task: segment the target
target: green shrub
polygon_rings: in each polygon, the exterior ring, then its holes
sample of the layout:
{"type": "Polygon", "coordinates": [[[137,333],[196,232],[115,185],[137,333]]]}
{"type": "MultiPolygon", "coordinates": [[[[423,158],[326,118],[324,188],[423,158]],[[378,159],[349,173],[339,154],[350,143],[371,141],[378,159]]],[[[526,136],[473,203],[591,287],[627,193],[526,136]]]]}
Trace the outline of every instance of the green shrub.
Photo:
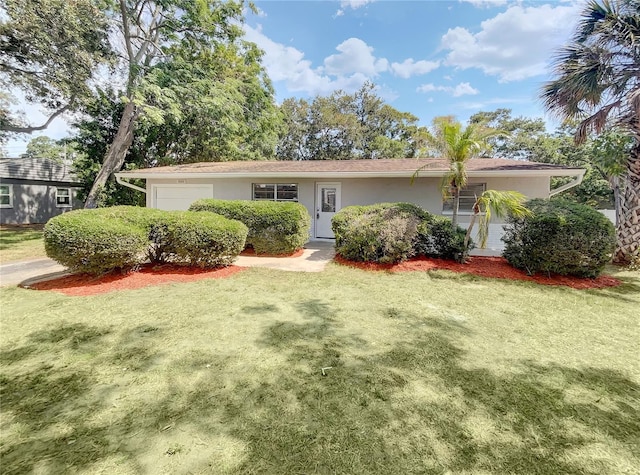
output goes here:
{"type": "Polygon", "coordinates": [[[74,271],[98,275],[117,269],[128,270],[136,267],[145,260],[145,253],[148,243],[146,231],[142,228],[118,219],[106,219],[105,214],[101,208],[94,210],[79,210],[68,212],[53,218],[47,223],[44,229],[44,237],[45,249],[48,256],[63,265],[74,271]]]}
{"type": "Polygon", "coordinates": [[[348,206],[339,211],[332,220],[332,226],[336,239],[336,252],[348,260],[388,263],[400,262],[417,255],[449,259],[464,260],[468,254],[468,249],[464,248],[465,231],[461,228],[454,229],[449,218],[433,215],[416,205],[409,203],[383,203],[367,206],[348,206]]]}
{"type": "Polygon", "coordinates": [[[535,199],[525,205],[533,212],[532,216],[518,219],[509,218],[505,227],[505,234],[502,239],[506,245],[503,254],[510,264],[531,274],[540,272],[583,277],[595,277],[601,273],[605,265],[610,261],[615,245],[615,232],[613,224],[601,213],[588,206],[563,200],[547,200],[535,199]]]}
{"type": "Polygon", "coordinates": [[[368,206],[348,206],[339,211],[332,220],[332,227],[336,241],[336,252],[348,260],[387,263],[393,263],[403,261],[414,255],[414,247],[418,234],[418,227],[421,222],[419,214],[422,210],[409,204],[401,203],[384,203],[368,206]]]}
{"type": "Polygon", "coordinates": [[[47,255],[72,270],[96,275],[119,269],[128,270],[136,267],[147,260],[205,267],[228,265],[243,249],[248,229],[241,223],[213,213],[173,212],[130,206],[116,207],[73,211],[51,219],[45,227],[44,238],[47,255]]]}
{"type": "Polygon", "coordinates": [[[169,262],[184,265],[203,267],[212,267],[228,265],[234,260],[244,247],[248,230],[246,226],[238,221],[228,219],[218,214],[176,211],[165,212],[154,220],[149,229],[149,238],[152,250],[149,257],[158,262],[169,262]]]}
{"type": "Polygon", "coordinates": [[[203,199],[195,202],[190,206],[190,211],[207,211],[219,214],[228,218],[237,220],[245,224],[248,228],[247,245],[251,246],[257,254],[290,254],[301,248],[308,241],[311,219],[305,207],[299,203],[262,201],[228,200],[203,199]]]}
{"type": "Polygon", "coordinates": [[[419,233],[418,241],[416,244],[416,254],[431,257],[455,260],[459,262],[464,262],[468,256],[470,251],[473,247],[473,243],[470,239],[469,245],[465,248],[464,242],[466,231],[460,227],[454,228],[451,220],[447,217],[431,215],[424,220],[419,233]]]}

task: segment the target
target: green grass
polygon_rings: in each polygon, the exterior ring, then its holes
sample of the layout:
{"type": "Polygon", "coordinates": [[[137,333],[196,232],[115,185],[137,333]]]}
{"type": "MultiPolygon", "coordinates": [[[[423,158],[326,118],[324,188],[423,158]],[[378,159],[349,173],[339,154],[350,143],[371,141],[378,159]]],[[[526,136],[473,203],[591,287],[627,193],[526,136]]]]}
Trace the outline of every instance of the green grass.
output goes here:
{"type": "Polygon", "coordinates": [[[324,273],[306,274],[252,268],[227,279],[168,285],[90,297],[71,297],[16,288],[1,288],[0,371],[1,402],[0,449],[2,473],[57,473],[388,474],[429,473],[438,474],[638,474],[640,434],[640,370],[638,361],[640,274],[620,273],[625,285],[612,289],[583,291],[472,277],[445,272],[395,274],[373,273],[330,265],[324,273]]]}
{"type": "Polygon", "coordinates": [[[34,225],[30,226],[0,226],[0,263],[30,259],[42,258],[46,257],[42,235],[42,225],[34,225]]]}

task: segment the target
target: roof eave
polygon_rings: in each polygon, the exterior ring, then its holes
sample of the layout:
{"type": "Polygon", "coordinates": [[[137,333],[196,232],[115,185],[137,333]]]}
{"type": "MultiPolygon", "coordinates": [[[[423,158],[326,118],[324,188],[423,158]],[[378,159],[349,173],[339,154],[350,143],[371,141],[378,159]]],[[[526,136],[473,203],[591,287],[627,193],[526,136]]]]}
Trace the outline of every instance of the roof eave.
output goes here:
{"type": "MultiPolygon", "coordinates": [[[[411,178],[415,171],[381,172],[260,172],[148,172],[138,172],[133,170],[114,174],[120,178],[157,179],[197,179],[220,178],[293,178],[328,179],[361,178],[411,178]]],[[[570,176],[584,175],[585,169],[546,169],[544,170],[468,170],[468,177],[497,177],[570,176]]],[[[418,178],[427,177],[441,177],[446,173],[442,170],[423,170],[418,174],[418,178]]]]}

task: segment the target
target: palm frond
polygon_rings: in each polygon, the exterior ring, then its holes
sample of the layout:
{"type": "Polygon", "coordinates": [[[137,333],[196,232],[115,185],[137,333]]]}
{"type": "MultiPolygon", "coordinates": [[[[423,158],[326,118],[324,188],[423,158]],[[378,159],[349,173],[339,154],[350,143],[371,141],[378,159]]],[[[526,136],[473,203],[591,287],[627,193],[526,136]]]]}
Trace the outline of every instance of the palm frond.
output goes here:
{"type": "Polygon", "coordinates": [[[517,217],[523,217],[532,214],[523,204],[526,199],[525,195],[519,192],[510,191],[487,190],[478,197],[474,206],[474,210],[476,214],[483,213],[479,221],[477,237],[480,247],[485,248],[489,232],[489,224],[494,214],[499,218],[504,218],[509,215],[517,217]]]}
{"type": "Polygon", "coordinates": [[[585,6],[578,26],[574,34],[572,43],[559,50],[553,62],[554,79],[543,86],[540,95],[546,109],[555,116],[567,120],[577,119],[581,121],[576,133],[576,142],[582,143],[591,132],[598,134],[610,125],[623,127],[632,132],[640,119],[640,17],[640,0],[590,0],[585,6]]]}

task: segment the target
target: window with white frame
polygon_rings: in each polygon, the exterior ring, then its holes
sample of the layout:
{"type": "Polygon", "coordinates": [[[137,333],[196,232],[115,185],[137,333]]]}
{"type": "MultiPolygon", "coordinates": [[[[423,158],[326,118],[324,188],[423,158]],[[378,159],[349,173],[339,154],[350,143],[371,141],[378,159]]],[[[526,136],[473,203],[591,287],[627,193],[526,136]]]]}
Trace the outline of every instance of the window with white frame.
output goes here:
{"type": "Polygon", "coordinates": [[[71,198],[71,188],[62,188],[58,187],[56,190],[56,207],[72,207],[71,198]]]}
{"type": "Polygon", "coordinates": [[[252,195],[253,200],[285,201],[291,201],[298,202],[298,185],[294,183],[273,183],[269,184],[261,183],[254,183],[252,186],[253,190],[252,195]]]}
{"type": "Polygon", "coordinates": [[[13,208],[13,192],[12,185],[6,184],[2,184],[0,187],[0,208],[13,208]]]}
{"type": "MultiPolygon", "coordinates": [[[[457,211],[464,213],[469,213],[473,212],[473,206],[478,198],[486,189],[486,183],[472,183],[461,189],[460,191],[459,210],[457,211]]],[[[453,212],[453,199],[450,195],[449,198],[443,201],[443,212],[448,213],[453,212]]]]}

